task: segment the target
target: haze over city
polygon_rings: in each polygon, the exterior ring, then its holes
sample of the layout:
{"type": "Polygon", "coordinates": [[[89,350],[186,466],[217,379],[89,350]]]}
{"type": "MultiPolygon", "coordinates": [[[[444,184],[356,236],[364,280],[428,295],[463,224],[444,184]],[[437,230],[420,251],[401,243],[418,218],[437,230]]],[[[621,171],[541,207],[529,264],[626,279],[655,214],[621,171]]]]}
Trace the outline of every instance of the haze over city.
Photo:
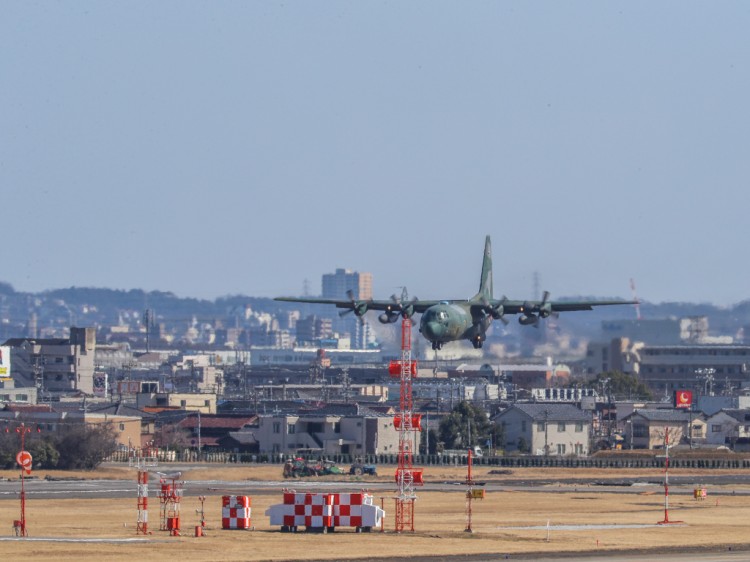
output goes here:
{"type": "Polygon", "coordinates": [[[532,297],[534,271],[553,296],[631,297],[629,278],[635,278],[639,298],[653,302],[685,300],[729,305],[749,298],[743,229],[750,200],[748,146],[750,83],[750,6],[741,2],[504,3],[413,2],[406,4],[331,2],[307,3],[5,3],[0,20],[0,164],[5,262],[0,280],[29,293],[68,286],[155,290],[202,298],[239,294],[269,297],[302,294],[306,278],[312,294],[318,293],[321,274],[343,267],[373,273],[375,295],[383,299],[403,285],[420,298],[464,298],[476,293],[484,236],[492,235],[496,296],[532,297]]]}

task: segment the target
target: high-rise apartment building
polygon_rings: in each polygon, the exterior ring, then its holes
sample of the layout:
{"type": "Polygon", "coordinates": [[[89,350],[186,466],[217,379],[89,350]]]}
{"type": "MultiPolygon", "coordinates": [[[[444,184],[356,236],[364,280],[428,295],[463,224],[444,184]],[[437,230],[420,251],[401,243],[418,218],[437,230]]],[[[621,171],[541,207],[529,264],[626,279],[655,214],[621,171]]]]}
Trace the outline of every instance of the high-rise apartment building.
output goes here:
{"type": "Polygon", "coordinates": [[[340,299],[347,298],[347,291],[352,290],[354,299],[368,299],[372,298],[372,274],[356,272],[346,269],[339,268],[332,274],[324,274],[322,277],[322,298],[340,299]]]}
{"type": "MultiPolygon", "coordinates": [[[[348,299],[348,291],[352,291],[352,297],[356,300],[366,300],[372,298],[372,274],[356,272],[351,270],[339,268],[334,273],[322,275],[322,298],[339,299],[348,299]]],[[[348,334],[352,341],[353,347],[361,349],[367,346],[372,337],[369,327],[365,324],[360,324],[359,320],[353,315],[348,315],[342,318],[334,317],[332,329],[342,335],[348,334]]],[[[330,308],[326,311],[320,310],[320,316],[331,314],[330,308]]]]}

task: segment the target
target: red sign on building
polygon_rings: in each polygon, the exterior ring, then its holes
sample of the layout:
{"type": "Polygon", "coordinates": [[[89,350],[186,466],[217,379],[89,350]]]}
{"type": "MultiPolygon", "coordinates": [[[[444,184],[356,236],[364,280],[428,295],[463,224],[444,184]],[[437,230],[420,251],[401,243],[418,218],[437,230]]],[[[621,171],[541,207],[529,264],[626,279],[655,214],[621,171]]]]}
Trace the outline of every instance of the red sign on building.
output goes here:
{"type": "Polygon", "coordinates": [[[688,390],[676,390],[674,394],[674,407],[679,409],[682,408],[687,409],[691,408],[693,401],[692,391],[688,390]]]}

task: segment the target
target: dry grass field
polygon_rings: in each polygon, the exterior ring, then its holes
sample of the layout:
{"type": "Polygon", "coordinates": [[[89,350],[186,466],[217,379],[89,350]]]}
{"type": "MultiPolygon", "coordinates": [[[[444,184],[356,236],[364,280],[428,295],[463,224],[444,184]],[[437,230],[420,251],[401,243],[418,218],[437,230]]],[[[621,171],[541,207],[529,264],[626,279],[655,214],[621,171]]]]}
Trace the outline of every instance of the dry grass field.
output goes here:
{"type": "MultiPolygon", "coordinates": [[[[710,489],[707,501],[696,501],[686,492],[670,495],[670,519],[686,522],[679,526],[655,526],[664,516],[663,493],[658,487],[629,488],[623,493],[602,492],[585,484],[570,489],[547,483],[534,491],[517,492],[501,488],[504,479],[532,481],[551,477],[592,479],[616,476],[658,481],[662,476],[661,471],[631,470],[612,473],[605,470],[551,469],[514,469],[512,474],[489,475],[489,468],[476,468],[474,478],[501,486],[500,490],[488,492],[486,499],[473,501],[473,534],[463,532],[466,526],[464,486],[456,486],[455,492],[421,491],[415,507],[415,533],[393,534],[393,500],[386,499],[386,533],[357,534],[347,529],[330,534],[282,533],[270,526],[264,512],[268,506],[281,502],[281,487],[252,495],[253,531],[220,530],[221,492],[207,498],[205,505],[208,525],[205,537],[194,537],[200,505],[196,497],[185,497],[182,504],[183,537],[172,537],[158,530],[158,500],[151,493],[149,517],[153,534],[139,542],[113,542],[125,539],[143,539],[135,536],[136,498],[128,499],[68,499],[27,501],[27,522],[31,538],[101,539],[105,542],[68,542],[25,540],[1,540],[0,551],[4,560],[77,560],[85,557],[106,560],[160,559],[169,560],[332,560],[421,557],[425,556],[478,555],[500,558],[506,553],[517,557],[526,553],[603,553],[614,550],[663,551],[672,549],[739,550],[750,549],[747,526],[750,519],[750,496],[730,494],[739,487],[710,489]]],[[[192,480],[280,480],[281,466],[217,467],[208,465],[182,473],[188,489],[192,480]]],[[[134,480],[134,472],[125,468],[105,468],[94,473],[60,473],[39,471],[36,476],[134,480]]],[[[19,500],[4,499],[0,501],[0,525],[7,529],[0,536],[10,537],[12,521],[18,518],[19,500]]],[[[431,467],[426,472],[429,482],[460,481],[465,477],[465,468],[431,467]]],[[[701,472],[673,471],[675,475],[693,476],[700,482],[701,472]]],[[[368,483],[351,481],[344,490],[366,487],[368,483]]],[[[0,477],[18,479],[18,471],[0,472],[0,477]]],[[[378,480],[389,481],[391,470],[385,468],[378,480]]],[[[392,495],[377,491],[374,495],[392,495]]]]}

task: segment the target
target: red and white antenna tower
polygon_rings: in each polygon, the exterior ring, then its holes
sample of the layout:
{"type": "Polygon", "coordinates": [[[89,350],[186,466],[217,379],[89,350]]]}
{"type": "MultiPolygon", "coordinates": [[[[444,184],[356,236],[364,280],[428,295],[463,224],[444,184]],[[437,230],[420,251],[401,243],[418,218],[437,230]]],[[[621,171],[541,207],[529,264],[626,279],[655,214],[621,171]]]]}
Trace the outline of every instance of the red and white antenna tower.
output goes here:
{"type": "Polygon", "coordinates": [[[633,299],[635,302],[635,307],[637,320],[641,320],[641,316],[638,297],[637,299],[635,282],[633,278],[630,278],[630,286],[632,293],[633,299]]]}
{"type": "Polygon", "coordinates": [[[390,376],[400,376],[400,391],[399,412],[394,419],[394,425],[399,434],[398,466],[396,473],[396,479],[398,490],[395,500],[395,532],[401,532],[407,530],[414,531],[414,503],[417,497],[415,487],[423,484],[422,469],[414,469],[413,464],[413,449],[416,442],[417,434],[421,429],[421,416],[413,413],[412,388],[412,378],[417,372],[417,362],[412,360],[411,349],[411,335],[412,321],[408,315],[402,315],[401,361],[392,361],[389,367],[390,376]]]}

